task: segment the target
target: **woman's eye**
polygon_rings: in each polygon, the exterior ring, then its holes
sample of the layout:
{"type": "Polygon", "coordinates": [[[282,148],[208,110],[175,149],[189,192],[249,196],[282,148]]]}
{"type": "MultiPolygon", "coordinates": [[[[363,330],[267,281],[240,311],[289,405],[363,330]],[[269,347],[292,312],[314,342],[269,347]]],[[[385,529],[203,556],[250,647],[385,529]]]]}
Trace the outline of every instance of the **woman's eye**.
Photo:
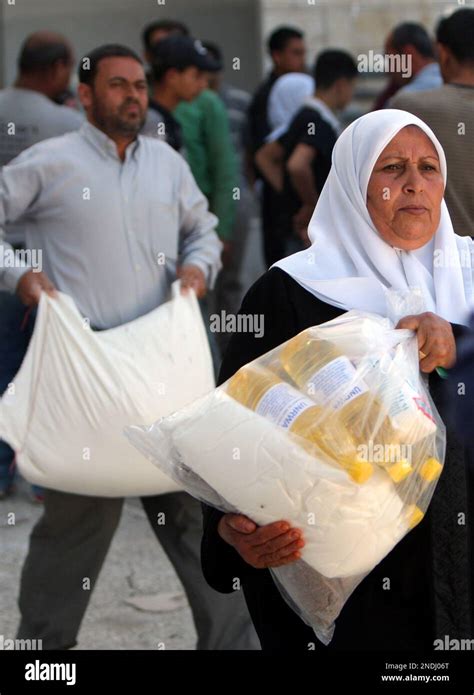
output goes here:
{"type": "Polygon", "coordinates": [[[389,164],[391,165],[386,165],[384,168],[384,170],[389,170],[389,171],[393,170],[397,170],[401,168],[401,165],[399,164],[389,164]]]}
{"type": "Polygon", "coordinates": [[[422,167],[426,170],[432,171],[436,171],[436,167],[435,167],[432,165],[425,165],[422,167]]]}

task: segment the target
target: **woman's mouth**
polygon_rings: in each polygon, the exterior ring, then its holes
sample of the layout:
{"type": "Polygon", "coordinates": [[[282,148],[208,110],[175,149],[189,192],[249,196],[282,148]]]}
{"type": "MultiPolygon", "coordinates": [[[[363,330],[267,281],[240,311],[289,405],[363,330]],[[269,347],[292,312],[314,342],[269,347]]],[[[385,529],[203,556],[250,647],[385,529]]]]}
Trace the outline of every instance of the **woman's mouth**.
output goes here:
{"type": "Polygon", "coordinates": [[[409,214],[416,215],[421,215],[427,212],[427,208],[426,208],[422,206],[405,206],[407,207],[400,208],[399,211],[405,212],[409,214]]]}

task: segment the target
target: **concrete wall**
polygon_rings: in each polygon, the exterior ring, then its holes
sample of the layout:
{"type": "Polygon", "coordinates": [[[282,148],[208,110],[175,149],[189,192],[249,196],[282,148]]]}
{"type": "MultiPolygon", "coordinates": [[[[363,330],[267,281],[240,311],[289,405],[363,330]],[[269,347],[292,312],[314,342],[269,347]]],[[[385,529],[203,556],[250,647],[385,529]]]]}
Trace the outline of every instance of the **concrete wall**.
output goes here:
{"type": "Polygon", "coordinates": [[[4,84],[9,84],[14,79],[16,58],[20,44],[26,35],[38,29],[50,29],[64,33],[73,43],[78,57],[97,45],[108,42],[122,42],[141,52],[140,34],[144,25],[156,18],[174,18],[184,21],[199,38],[211,40],[222,46],[229,69],[235,56],[241,58],[241,69],[237,71],[230,70],[232,82],[238,86],[252,88],[257,83],[261,73],[259,54],[260,31],[259,20],[259,6],[257,0],[167,0],[161,5],[162,0],[1,0],[0,4],[4,9],[4,18],[0,41],[4,63],[4,84]]]}
{"type": "Polygon", "coordinates": [[[20,43],[27,34],[39,28],[46,28],[63,32],[73,41],[78,57],[96,45],[111,41],[123,42],[140,51],[140,32],[144,25],[155,18],[175,18],[186,22],[196,36],[217,42],[223,48],[228,68],[228,77],[235,85],[252,90],[260,80],[262,73],[268,66],[268,59],[265,54],[265,39],[277,25],[286,24],[296,25],[305,31],[308,43],[310,64],[318,50],[328,47],[345,47],[356,56],[371,49],[378,52],[382,50],[385,36],[392,26],[403,20],[419,21],[432,30],[442,11],[462,6],[474,6],[474,0],[457,1],[435,0],[87,0],[0,0],[0,6],[3,10],[3,27],[0,45],[0,82],[2,78],[2,58],[4,63],[3,83],[9,84],[14,77],[16,57],[20,43]],[[240,58],[242,69],[235,71],[230,68],[234,57],[240,58]]]}
{"type": "MultiPolygon", "coordinates": [[[[391,28],[403,21],[413,21],[420,22],[433,34],[438,19],[446,11],[451,11],[460,7],[474,6],[474,0],[457,1],[435,0],[261,0],[262,29],[261,58],[266,70],[269,68],[269,61],[264,50],[264,40],[274,28],[282,24],[292,25],[304,30],[308,47],[308,64],[312,67],[316,53],[326,48],[341,48],[350,51],[355,59],[362,54],[367,55],[371,50],[375,53],[383,53],[385,39],[391,28]]],[[[354,100],[344,117],[348,122],[371,108],[376,95],[381,91],[386,83],[387,77],[379,73],[369,72],[360,74],[354,100]]]]}
{"type": "Polygon", "coordinates": [[[307,38],[311,62],[318,51],[324,48],[344,48],[352,52],[355,57],[361,53],[365,53],[371,49],[378,52],[383,49],[384,39],[391,27],[402,21],[415,21],[423,23],[429,30],[433,30],[437,19],[445,10],[472,5],[472,1],[467,0],[463,3],[454,1],[436,0],[261,0],[262,12],[262,32],[265,37],[279,24],[291,24],[304,30],[307,38]]]}

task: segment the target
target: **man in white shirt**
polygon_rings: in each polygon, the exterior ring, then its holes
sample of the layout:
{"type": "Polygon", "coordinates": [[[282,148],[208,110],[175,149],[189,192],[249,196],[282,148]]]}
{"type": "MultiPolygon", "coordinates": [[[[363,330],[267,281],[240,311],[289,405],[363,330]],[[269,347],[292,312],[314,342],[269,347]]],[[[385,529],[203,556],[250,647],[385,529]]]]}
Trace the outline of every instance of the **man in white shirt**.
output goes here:
{"type": "MultiPolygon", "coordinates": [[[[127,47],[111,45],[98,48],[81,60],[79,96],[87,114],[87,122],[76,132],[35,145],[3,169],[0,179],[0,226],[11,220],[26,219],[26,247],[43,251],[43,273],[26,267],[2,268],[2,248],[0,244],[0,283],[15,291],[25,305],[35,306],[42,290],[54,293],[54,287],[71,295],[92,327],[104,330],[139,317],[168,299],[171,284],[178,275],[185,289],[192,287],[200,297],[212,286],[220,266],[221,245],[214,230],[217,224],[184,159],[164,142],[138,135],[145,119],[148,100],[146,80],[141,59],[127,47]]],[[[22,616],[18,637],[42,639],[45,649],[73,647],[91,592],[83,590],[83,578],[88,577],[94,586],[120,518],[123,500],[82,496],[46,490],[44,514],[31,534],[29,551],[22,573],[19,603],[22,616]]],[[[253,630],[240,591],[230,601],[208,588],[200,568],[201,506],[184,492],[141,499],[150,522],[186,589],[198,635],[198,649],[220,649],[255,648],[253,630]],[[166,524],[156,523],[163,513],[166,524]]]]}
{"type": "Polygon", "coordinates": [[[18,62],[18,76],[13,86],[0,90],[0,166],[6,164],[25,149],[40,141],[75,130],[80,127],[84,118],[78,111],[54,102],[67,90],[74,62],[72,49],[65,38],[54,33],[41,31],[31,35],[26,39],[20,51],[18,62]]]}
{"type": "MultiPolygon", "coordinates": [[[[43,31],[28,35],[21,48],[18,59],[18,76],[13,86],[0,90],[0,166],[5,165],[24,150],[36,143],[78,129],[84,120],[83,115],[73,109],[54,103],[68,88],[74,61],[72,49],[67,39],[57,33],[43,31]]],[[[0,291],[0,394],[6,389],[18,370],[25,354],[29,336],[22,328],[25,309],[17,296],[0,291]]],[[[15,452],[4,442],[0,442],[0,500],[12,491],[15,472],[13,464],[15,452]]],[[[8,231],[10,241],[19,246],[24,245],[24,231],[21,225],[10,225],[8,231]]],[[[33,485],[33,498],[39,501],[42,497],[42,491],[33,485]]]]}
{"type": "MultiPolygon", "coordinates": [[[[423,25],[413,22],[403,22],[395,27],[390,33],[386,40],[385,49],[386,55],[396,56],[400,58],[400,71],[392,73],[392,79],[398,86],[397,94],[419,92],[436,88],[442,85],[442,78],[439,65],[436,59],[433,40],[423,25]]],[[[386,106],[391,107],[390,101],[386,106]]]]}

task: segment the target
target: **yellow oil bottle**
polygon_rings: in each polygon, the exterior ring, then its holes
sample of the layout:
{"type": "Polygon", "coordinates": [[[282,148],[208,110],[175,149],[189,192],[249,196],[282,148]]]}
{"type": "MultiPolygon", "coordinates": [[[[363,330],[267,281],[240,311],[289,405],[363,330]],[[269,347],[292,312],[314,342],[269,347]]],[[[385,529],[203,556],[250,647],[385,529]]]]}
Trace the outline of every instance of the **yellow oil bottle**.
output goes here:
{"type": "MultiPolygon", "coordinates": [[[[356,369],[350,360],[330,341],[317,338],[309,329],[299,334],[285,345],[280,354],[280,361],[285,371],[300,390],[308,395],[317,405],[331,403],[326,413],[327,421],[323,427],[334,438],[330,445],[337,452],[340,443],[351,437],[356,450],[361,455],[362,451],[381,447],[390,454],[399,443],[396,438],[386,413],[368,385],[357,374],[356,369]]],[[[395,460],[390,456],[379,456],[376,463],[385,468],[394,482],[398,483],[411,474],[413,467],[405,456],[395,460]]]]}
{"type": "Polygon", "coordinates": [[[226,389],[228,394],[239,402],[282,427],[287,429],[322,449],[327,455],[345,468],[353,480],[359,483],[365,482],[373,472],[373,465],[358,455],[355,443],[348,430],[341,429],[338,422],[324,417],[324,406],[316,404],[292,386],[267,369],[254,363],[241,368],[230,380],[226,389]]]}

